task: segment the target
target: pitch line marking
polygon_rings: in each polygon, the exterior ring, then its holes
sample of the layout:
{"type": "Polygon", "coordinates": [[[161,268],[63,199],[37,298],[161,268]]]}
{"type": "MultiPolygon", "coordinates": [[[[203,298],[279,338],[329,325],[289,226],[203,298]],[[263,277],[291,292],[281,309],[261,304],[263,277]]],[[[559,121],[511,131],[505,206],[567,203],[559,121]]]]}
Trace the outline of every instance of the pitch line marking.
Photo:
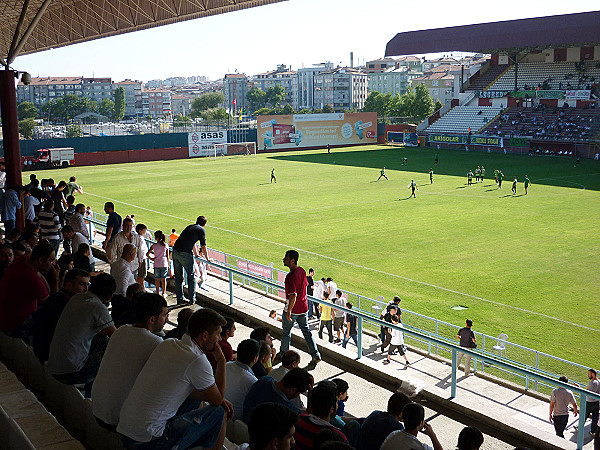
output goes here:
{"type": "MultiPolygon", "coordinates": [[[[487,299],[440,286],[380,270],[354,263],[331,257],[307,250],[298,248],[299,251],[319,257],[351,266],[370,271],[379,273],[411,282],[474,299],[523,312],[528,313],[591,331],[600,332],[600,329],[596,329],[541,313],[487,299]]],[[[118,200],[86,192],[86,194],[143,210],[168,217],[186,221],[191,221],[193,220],[154,210],[118,200]]],[[[276,242],[252,236],[242,233],[220,227],[206,225],[214,229],[271,244],[280,247],[289,248],[289,245],[276,242]]]]}
{"type": "Polygon", "coordinates": [[[149,172],[144,172],[137,170],[130,169],[119,167],[114,167],[115,170],[119,170],[137,173],[140,174],[155,176],[172,176],[172,173],[166,174],[160,174],[149,172]]]}

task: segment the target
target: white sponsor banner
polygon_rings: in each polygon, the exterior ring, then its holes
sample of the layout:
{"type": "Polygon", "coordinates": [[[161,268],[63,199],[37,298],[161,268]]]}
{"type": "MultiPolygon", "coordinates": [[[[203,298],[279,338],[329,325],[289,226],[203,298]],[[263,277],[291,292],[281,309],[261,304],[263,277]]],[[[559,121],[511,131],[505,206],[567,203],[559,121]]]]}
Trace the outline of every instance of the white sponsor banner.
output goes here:
{"type": "Polygon", "coordinates": [[[565,99],[570,100],[589,100],[591,95],[591,91],[589,90],[566,90],[565,93],[565,99]]]}
{"type": "Polygon", "coordinates": [[[344,120],[344,113],[319,113],[315,114],[295,114],[293,117],[294,122],[320,121],[339,121],[344,120]]]}
{"type": "Polygon", "coordinates": [[[196,132],[188,133],[188,139],[189,157],[208,156],[213,153],[214,144],[223,143],[227,143],[227,135],[226,131],[204,131],[200,132],[196,132]]]}

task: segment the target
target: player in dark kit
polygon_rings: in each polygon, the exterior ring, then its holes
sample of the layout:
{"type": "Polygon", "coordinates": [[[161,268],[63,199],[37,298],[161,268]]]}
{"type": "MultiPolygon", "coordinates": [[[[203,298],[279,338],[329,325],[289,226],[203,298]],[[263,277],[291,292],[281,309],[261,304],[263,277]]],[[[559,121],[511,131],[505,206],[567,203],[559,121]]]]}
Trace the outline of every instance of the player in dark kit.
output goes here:
{"type": "Polygon", "coordinates": [[[271,182],[272,184],[274,180],[275,184],[277,182],[275,174],[275,169],[273,168],[271,172],[271,182]]]}
{"type": "Polygon", "coordinates": [[[515,177],[513,178],[512,187],[512,191],[513,195],[516,195],[517,191],[517,178],[515,177]]]}
{"type": "Polygon", "coordinates": [[[380,171],[380,175],[377,180],[378,182],[383,176],[386,180],[390,181],[389,180],[385,174],[385,167],[383,167],[380,171]]]}
{"type": "Polygon", "coordinates": [[[527,195],[527,190],[531,183],[527,175],[525,177],[524,183],[525,195],[527,195]]]}
{"type": "Polygon", "coordinates": [[[430,184],[434,183],[433,182],[433,171],[431,167],[429,173],[430,180],[430,184]]]}
{"type": "Polygon", "coordinates": [[[410,198],[411,196],[415,198],[416,198],[415,192],[418,188],[417,187],[416,181],[415,183],[414,180],[411,180],[411,182],[408,187],[412,189],[412,194],[408,197],[410,198]]]}

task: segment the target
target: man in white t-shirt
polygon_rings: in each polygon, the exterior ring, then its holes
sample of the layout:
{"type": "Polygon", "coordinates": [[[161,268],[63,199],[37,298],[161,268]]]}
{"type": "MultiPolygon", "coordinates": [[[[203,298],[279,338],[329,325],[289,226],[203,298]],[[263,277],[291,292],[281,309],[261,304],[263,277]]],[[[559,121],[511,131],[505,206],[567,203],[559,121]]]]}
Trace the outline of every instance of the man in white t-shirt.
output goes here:
{"type": "Polygon", "coordinates": [[[423,406],[417,403],[407,403],[402,410],[402,418],[405,429],[400,431],[395,431],[388,435],[381,446],[381,450],[409,449],[414,450],[443,450],[443,449],[432,428],[424,419],[425,413],[423,406]],[[433,447],[419,441],[416,437],[420,431],[432,440],[433,447]]]}
{"type": "Polygon", "coordinates": [[[138,375],[153,351],[164,340],[156,334],[162,330],[168,317],[167,301],[161,296],[153,293],[144,293],[135,301],[135,326],[125,325],[117,329],[110,340],[104,355],[97,375],[92,387],[92,411],[98,422],[106,428],[115,431],[118,423],[120,410],[138,375]]]}
{"type": "MultiPolygon", "coordinates": [[[[323,293],[327,290],[325,278],[324,277],[319,280],[315,280],[313,287],[313,297],[318,299],[322,299],[323,297],[323,293]]],[[[320,318],[320,313],[318,309],[318,303],[315,307],[317,318],[320,318]]]]}
{"type": "Polygon", "coordinates": [[[117,284],[117,288],[114,295],[119,295],[125,297],[127,289],[129,286],[137,282],[133,273],[132,262],[135,258],[136,252],[135,246],[131,244],[126,244],[123,248],[122,253],[118,259],[111,263],[110,273],[115,279],[117,284]]]}
{"type": "Polygon", "coordinates": [[[336,297],[337,296],[336,292],[338,288],[336,283],[335,283],[331,277],[328,277],[327,280],[326,291],[329,293],[329,297],[332,302],[336,297]]]}
{"type": "Polygon", "coordinates": [[[228,388],[226,391],[225,398],[232,403],[234,411],[233,420],[241,420],[243,416],[243,405],[248,392],[257,379],[251,368],[258,360],[260,344],[254,339],[245,339],[237,345],[237,356],[236,360],[230,361],[226,364],[226,384],[228,388]]]}
{"type": "Polygon", "coordinates": [[[227,323],[221,315],[210,309],[200,309],[191,316],[188,325],[188,332],[181,340],[167,339],[156,348],[139,374],[121,409],[117,428],[127,448],[136,448],[137,443],[146,443],[145,449],[199,446],[209,448],[221,449],[224,441],[226,421],[232,419],[233,411],[231,403],[224,398],[226,381],[225,358],[218,343],[222,326],[227,323]],[[216,360],[216,368],[214,372],[207,358],[207,352],[216,360]],[[212,405],[199,409],[202,400],[212,405]]]}

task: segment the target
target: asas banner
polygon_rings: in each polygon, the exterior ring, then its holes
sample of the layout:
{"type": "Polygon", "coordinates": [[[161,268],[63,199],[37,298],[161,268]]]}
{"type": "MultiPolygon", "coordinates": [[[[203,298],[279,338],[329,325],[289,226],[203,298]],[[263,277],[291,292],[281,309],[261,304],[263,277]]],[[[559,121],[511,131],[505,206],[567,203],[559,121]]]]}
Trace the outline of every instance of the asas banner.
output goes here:
{"type": "Polygon", "coordinates": [[[214,153],[214,144],[219,143],[227,143],[227,133],[224,131],[203,131],[201,132],[194,132],[188,133],[188,139],[189,157],[209,156],[214,153]]]}
{"type": "Polygon", "coordinates": [[[287,149],[333,145],[375,144],[377,139],[377,113],[370,112],[368,113],[336,113],[258,116],[257,123],[258,144],[260,149],[287,149]]]}

